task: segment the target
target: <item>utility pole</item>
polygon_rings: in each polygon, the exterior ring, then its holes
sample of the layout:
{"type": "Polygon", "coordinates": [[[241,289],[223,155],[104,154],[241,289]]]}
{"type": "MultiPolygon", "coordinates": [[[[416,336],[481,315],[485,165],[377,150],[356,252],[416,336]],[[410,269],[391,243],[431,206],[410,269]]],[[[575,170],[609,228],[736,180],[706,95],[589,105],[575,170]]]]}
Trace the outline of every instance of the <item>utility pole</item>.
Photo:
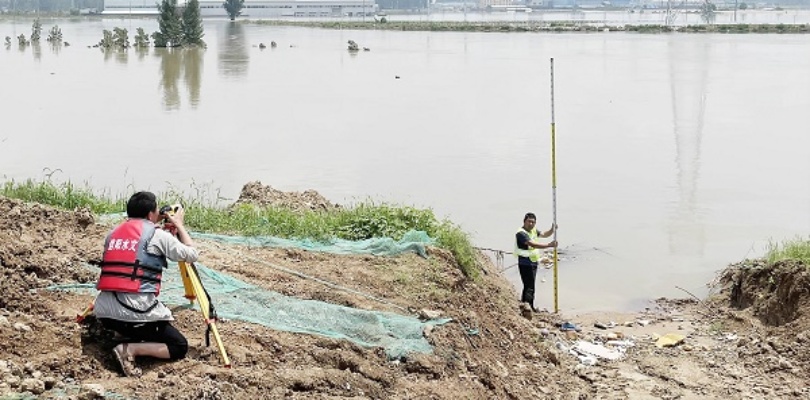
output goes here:
{"type": "Polygon", "coordinates": [[[736,24],[737,20],[737,16],[738,4],[738,0],[735,0],[734,15],[734,21],[736,24]]]}

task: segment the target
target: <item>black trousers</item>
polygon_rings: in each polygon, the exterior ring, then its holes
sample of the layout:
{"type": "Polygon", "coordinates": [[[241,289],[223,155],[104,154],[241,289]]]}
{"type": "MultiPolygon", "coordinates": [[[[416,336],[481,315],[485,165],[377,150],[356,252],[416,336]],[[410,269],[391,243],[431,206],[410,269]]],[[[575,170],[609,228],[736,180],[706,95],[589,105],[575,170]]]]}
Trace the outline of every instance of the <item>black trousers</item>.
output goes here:
{"type": "Polygon", "coordinates": [[[99,320],[106,329],[115,331],[134,342],[166,343],[172,360],[176,360],[184,358],[188,350],[188,344],[186,338],[174,327],[167,321],[161,321],[138,323],[120,321],[112,319],[103,318],[99,320]]]}
{"type": "Polygon", "coordinates": [[[521,297],[521,301],[529,304],[534,310],[535,285],[538,265],[519,264],[518,266],[523,286],[521,297]]]}

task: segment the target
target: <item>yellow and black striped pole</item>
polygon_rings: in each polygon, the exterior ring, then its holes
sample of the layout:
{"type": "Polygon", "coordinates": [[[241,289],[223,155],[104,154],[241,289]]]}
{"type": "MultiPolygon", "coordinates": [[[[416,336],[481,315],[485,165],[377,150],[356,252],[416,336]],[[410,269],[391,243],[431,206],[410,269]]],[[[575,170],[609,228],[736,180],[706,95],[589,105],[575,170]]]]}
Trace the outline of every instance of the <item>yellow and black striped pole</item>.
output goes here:
{"type": "MultiPolygon", "coordinates": [[[[553,241],[557,242],[557,223],[556,190],[556,142],[555,144],[556,134],[554,104],[554,60],[552,57],[550,60],[551,92],[551,152],[552,174],[552,193],[553,215],[553,241]]],[[[553,250],[553,283],[554,307],[555,313],[559,313],[558,290],[558,254],[556,245],[553,250]]]]}

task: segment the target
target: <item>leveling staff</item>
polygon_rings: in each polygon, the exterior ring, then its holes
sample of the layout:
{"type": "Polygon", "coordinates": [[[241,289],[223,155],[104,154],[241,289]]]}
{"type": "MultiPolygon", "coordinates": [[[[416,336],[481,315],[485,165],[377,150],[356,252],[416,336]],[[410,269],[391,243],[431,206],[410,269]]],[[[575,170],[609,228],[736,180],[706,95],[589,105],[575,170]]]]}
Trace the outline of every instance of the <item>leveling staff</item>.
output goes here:
{"type": "Polygon", "coordinates": [[[155,195],[149,192],[137,192],[129,199],[127,205],[128,219],[113,230],[106,239],[99,280],[96,286],[100,293],[95,302],[94,312],[105,328],[115,331],[127,339],[112,350],[125,376],[139,376],[142,372],[132,364],[135,356],[149,356],[163,359],[178,360],[184,358],[188,349],[187,339],[168,321],[174,320],[171,311],[158,300],[163,269],[167,267],[167,260],[193,262],[198,259],[198,253],[183,224],[184,210],[180,207],[173,215],[160,213],[155,195]],[[163,219],[177,227],[177,237],[159,228],[156,224],[163,219]]]}

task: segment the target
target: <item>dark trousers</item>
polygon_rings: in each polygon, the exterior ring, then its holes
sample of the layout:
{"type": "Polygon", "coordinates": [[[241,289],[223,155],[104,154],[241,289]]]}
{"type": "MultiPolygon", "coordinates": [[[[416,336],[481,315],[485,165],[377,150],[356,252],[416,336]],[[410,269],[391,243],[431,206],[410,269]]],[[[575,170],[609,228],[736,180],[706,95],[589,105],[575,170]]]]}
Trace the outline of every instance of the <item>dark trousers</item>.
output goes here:
{"type": "Polygon", "coordinates": [[[535,285],[538,266],[537,265],[519,264],[518,266],[523,286],[521,297],[521,301],[529,304],[534,310],[535,285]]]}
{"type": "Polygon", "coordinates": [[[138,323],[128,322],[104,318],[99,320],[106,329],[115,331],[124,336],[130,341],[135,342],[166,343],[170,354],[170,359],[177,360],[184,358],[188,350],[188,344],[186,338],[174,327],[167,321],[161,321],[138,323]]]}

